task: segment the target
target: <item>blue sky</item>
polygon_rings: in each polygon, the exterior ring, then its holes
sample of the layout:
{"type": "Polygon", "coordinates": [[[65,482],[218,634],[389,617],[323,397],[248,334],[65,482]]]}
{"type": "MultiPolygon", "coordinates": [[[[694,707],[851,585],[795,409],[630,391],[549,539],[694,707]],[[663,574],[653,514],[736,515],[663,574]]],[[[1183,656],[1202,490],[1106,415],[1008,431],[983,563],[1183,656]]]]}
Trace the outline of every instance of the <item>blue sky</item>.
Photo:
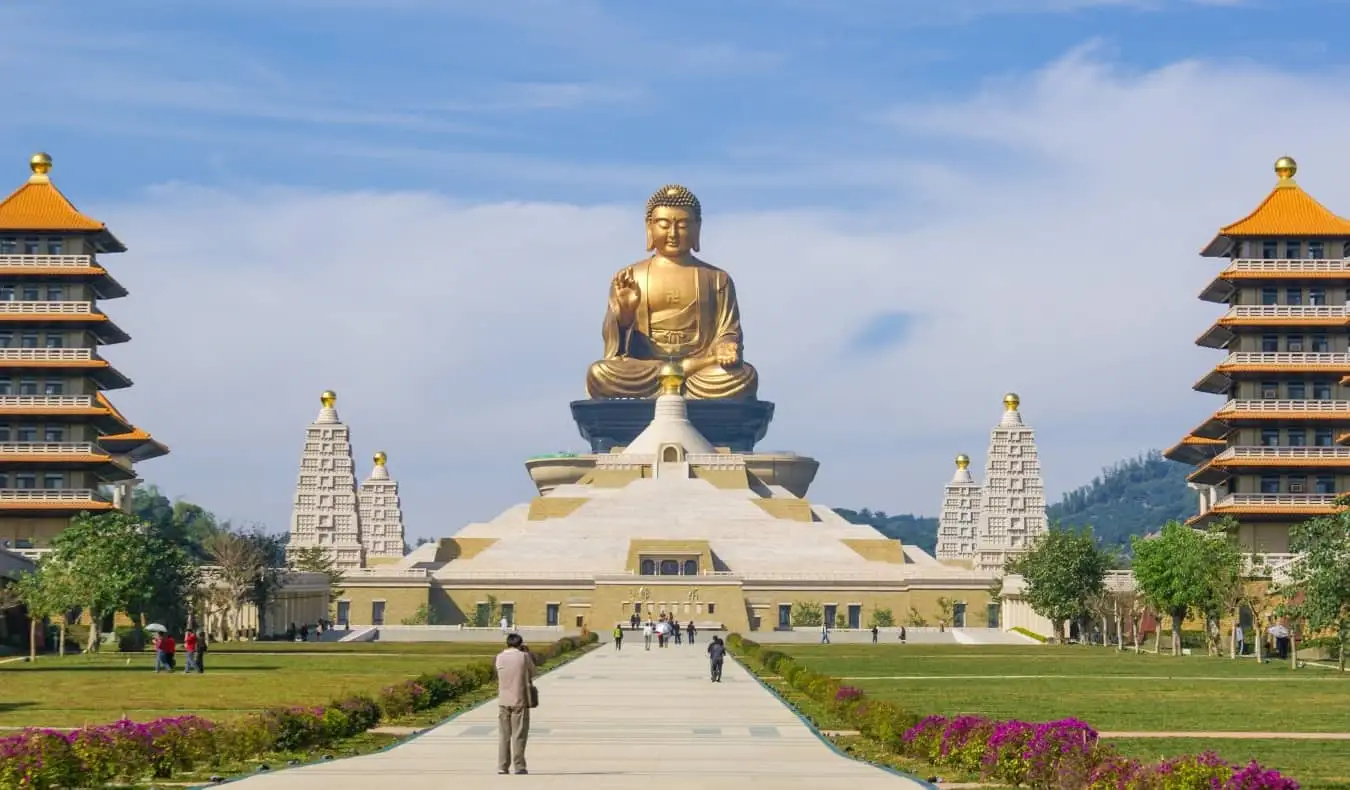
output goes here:
{"type": "Polygon", "coordinates": [[[1040,437],[1051,498],[1123,456],[1172,443],[1218,406],[1189,388],[1218,359],[1190,344],[1216,314],[1194,296],[1214,272],[1196,253],[1218,226],[1246,214],[1269,190],[1274,157],[1296,155],[1302,184],[1335,210],[1349,214],[1350,83],[1340,30],[1350,29],[1350,2],[1127,0],[700,0],[670,4],[558,0],[483,3],[422,0],[131,0],[53,4],[12,0],[0,8],[0,173],[21,184],[31,151],[53,153],[56,183],[85,210],[108,222],[132,251],[108,263],[134,295],[105,307],[136,339],[106,354],[138,383],[114,400],[175,450],[142,470],[148,479],[237,519],[285,525],[303,431],[322,388],[336,388],[362,457],[387,449],[414,535],[444,534],[529,496],[522,458],[580,444],[565,407],[600,348],[598,326],[608,277],[642,253],[639,206],[658,185],[681,181],[697,191],[708,215],[703,255],[735,275],[762,396],[779,404],[766,447],[812,454],[824,463],[811,497],[835,505],[934,513],[955,452],[971,453],[978,471],[1003,392],[1016,389],[1040,437]]]}

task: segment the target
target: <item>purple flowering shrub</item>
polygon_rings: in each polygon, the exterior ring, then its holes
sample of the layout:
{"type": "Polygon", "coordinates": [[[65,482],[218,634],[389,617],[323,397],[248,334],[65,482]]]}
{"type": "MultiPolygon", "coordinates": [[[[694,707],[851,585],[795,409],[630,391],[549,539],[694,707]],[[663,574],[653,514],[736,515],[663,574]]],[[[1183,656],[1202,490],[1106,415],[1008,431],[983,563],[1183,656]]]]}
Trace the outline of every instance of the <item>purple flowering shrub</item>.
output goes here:
{"type": "MultiPolygon", "coordinates": [[[[58,790],[81,787],[101,787],[108,784],[137,785],[151,778],[167,778],[176,772],[240,762],[274,752],[303,753],[367,731],[387,717],[433,708],[495,681],[495,669],[491,662],[479,661],[450,671],[426,675],[388,687],[377,700],[360,694],[319,707],[282,707],[219,724],[194,716],[162,718],[147,722],[121,721],[69,731],[32,728],[0,739],[0,790],[58,790]]],[[[587,641],[568,637],[538,652],[552,658],[596,641],[593,634],[587,641]]]]}
{"type": "Polygon", "coordinates": [[[862,690],[852,686],[840,686],[835,693],[833,700],[836,708],[845,709],[855,705],[861,701],[864,695],[862,690]]]}

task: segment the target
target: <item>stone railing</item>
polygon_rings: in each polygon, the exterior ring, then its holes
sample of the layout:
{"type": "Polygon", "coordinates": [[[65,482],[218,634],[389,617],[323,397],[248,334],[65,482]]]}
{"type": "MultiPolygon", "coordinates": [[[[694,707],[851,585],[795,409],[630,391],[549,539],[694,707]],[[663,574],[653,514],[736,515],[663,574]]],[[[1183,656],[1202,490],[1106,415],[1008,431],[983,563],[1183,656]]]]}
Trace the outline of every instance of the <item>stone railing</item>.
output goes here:
{"type": "Polygon", "coordinates": [[[1215,501],[1211,509],[1227,507],[1291,507],[1334,506],[1339,495],[1331,494],[1229,494],[1215,501]]]}
{"type": "Polygon", "coordinates": [[[1313,413],[1329,413],[1344,414],[1350,417],[1350,400],[1234,400],[1227,403],[1217,411],[1219,415],[1258,412],[1286,412],[1294,414],[1313,413]]]}
{"type": "Polygon", "coordinates": [[[0,254],[0,269],[27,268],[90,268],[95,265],[93,257],[89,255],[39,255],[17,254],[0,254]]]}
{"type": "Polygon", "coordinates": [[[2,395],[0,399],[0,409],[14,409],[18,408],[51,409],[94,408],[94,397],[86,395],[39,396],[35,395],[2,395]]]}
{"type": "Polygon", "coordinates": [[[1350,354],[1345,353],[1265,352],[1232,352],[1220,363],[1219,368],[1239,366],[1323,366],[1335,368],[1350,368],[1350,354]]]}
{"type": "Polygon", "coordinates": [[[744,455],[736,454],[712,453],[708,454],[701,453],[697,454],[691,453],[686,455],[685,460],[689,465],[711,469],[738,470],[746,468],[744,455]]]}
{"type": "Polygon", "coordinates": [[[628,455],[616,453],[606,453],[595,455],[595,467],[609,469],[630,469],[641,468],[645,466],[653,466],[656,462],[656,455],[628,455]]]}
{"type": "Polygon", "coordinates": [[[96,455],[103,456],[107,454],[102,448],[92,442],[2,442],[0,446],[0,455],[96,455]]]}
{"type": "Polygon", "coordinates": [[[0,348],[0,362],[11,361],[34,362],[90,361],[96,359],[92,348],[0,348]]]}
{"type": "Polygon", "coordinates": [[[1314,272],[1333,273],[1350,272],[1350,259],[1234,259],[1223,273],[1310,273],[1314,272]]]}
{"type": "Polygon", "coordinates": [[[13,502],[55,503],[64,502],[110,502],[111,499],[96,489],[0,489],[0,503],[13,502]]]}
{"type": "Polygon", "coordinates": [[[91,315],[102,314],[96,308],[93,302],[85,301],[0,301],[0,313],[7,314],[86,314],[91,315]]]}
{"type": "Polygon", "coordinates": [[[1231,307],[1224,315],[1222,320],[1281,319],[1304,320],[1323,320],[1332,321],[1343,320],[1348,316],[1345,305],[1332,306],[1324,305],[1240,305],[1231,307]]]}
{"type": "Polygon", "coordinates": [[[1241,460],[1261,460],[1284,461],[1307,460],[1311,462],[1328,461],[1350,461],[1350,448],[1342,447],[1231,447],[1216,455],[1211,463],[1221,464],[1226,461],[1241,460]]]}

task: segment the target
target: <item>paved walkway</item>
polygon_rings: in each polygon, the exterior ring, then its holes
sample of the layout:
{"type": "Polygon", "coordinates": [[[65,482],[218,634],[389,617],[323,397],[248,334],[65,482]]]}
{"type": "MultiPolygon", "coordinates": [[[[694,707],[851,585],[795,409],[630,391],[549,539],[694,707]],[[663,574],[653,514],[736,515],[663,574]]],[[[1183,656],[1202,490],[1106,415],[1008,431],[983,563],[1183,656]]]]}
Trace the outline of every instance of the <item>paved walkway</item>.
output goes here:
{"type": "Polygon", "coordinates": [[[907,790],[927,785],[838,755],[740,666],[728,660],[722,685],[709,683],[704,644],[643,651],[640,640],[617,652],[607,645],[538,679],[542,706],[533,712],[528,754],[529,776],[496,776],[496,705],[482,706],[387,752],[252,776],[235,783],[243,790],[359,790],[377,786],[413,790],[456,788],[536,787],[605,789],[651,786],[705,790],[776,788],[787,790],[907,790]]]}

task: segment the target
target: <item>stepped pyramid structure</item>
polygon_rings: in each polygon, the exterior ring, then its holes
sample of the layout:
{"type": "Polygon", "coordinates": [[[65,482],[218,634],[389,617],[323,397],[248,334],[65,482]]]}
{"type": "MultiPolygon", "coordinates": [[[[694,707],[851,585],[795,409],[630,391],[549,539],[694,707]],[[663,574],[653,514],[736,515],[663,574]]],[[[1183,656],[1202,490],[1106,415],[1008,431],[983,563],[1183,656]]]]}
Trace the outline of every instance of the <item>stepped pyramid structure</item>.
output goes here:
{"type": "Polygon", "coordinates": [[[123,415],[104,394],[132,386],[132,381],[99,354],[103,346],[129,342],[130,338],[101,308],[100,301],[128,296],[128,291],[109,274],[103,256],[127,250],[103,223],[80,212],[51,181],[52,157],[40,152],[29,159],[30,176],[24,184],[0,202],[0,548],[44,552],[77,514],[130,508],[130,492],[139,481],[133,464],[168,454],[169,449],[123,415]]]}
{"type": "Polygon", "coordinates": [[[293,504],[288,551],[318,546],[327,549],[340,569],[362,568],[365,563],[365,551],[362,541],[349,427],[341,422],[335,406],[337,395],[331,390],[321,394],[321,408],[314,422],[308,427],[293,504]]]}
{"type": "Polygon", "coordinates": [[[358,494],[358,506],[361,540],[365,553],[366,562],[371,565],[385,564],[399,560],[404,556],[404,526],[397,482],[392,479],[387,468],[387,455],[382,451],[374,453],[374,466],[370,475],[361,485],[358,494]]]}
{"type": "Polygon", "coordinates": [[[952,479],[945,488],[937,537],[936,556],[939,560],[966,560],[974,558],[980,523],[981,487],[973,478],[969,470],[970,458],[963,453],[955,457],[956,471],[952,479]]]}
{"type": "Polygon", "coordinates": [[[1337,500],[1350,486],[1350,387],[1350,220],[1334,214],[1296,183],[1297,163],[1285,156],[1275,162],[1276,185],[1254,211],[1221,229],[1199,254],[1222,261],[1224,267],[1200,293],[1199,299],[1223,306],[1224,311],[1195,341],[1197,345],[1224,351],[1224,357],[1192,386],[1194,390],[1223,396],[1226,401],[1163,456],[1197,468],[1187,479],[1199,495],[1199,513],[1187,523],[1200,529],[1229,516],[1239,521],[1234,537],[1247,549],[1267,556],[1290,552],[1289,527],[1308,518],[1340,512],[1337,500]]]}
{"type": "Polygon", "coordinates": [[[1031,541],[1048,531],[1043,481],[1033,430],[1023,422],[1019,409],[1021,399],[1013,392],[1004,397],[1005,410],[999,425],[992,430],[979,509],[979,528],[975,556],[975,568],[994,573],[1001,572],[1008,557],[1026,551],[1031,541]]]}

